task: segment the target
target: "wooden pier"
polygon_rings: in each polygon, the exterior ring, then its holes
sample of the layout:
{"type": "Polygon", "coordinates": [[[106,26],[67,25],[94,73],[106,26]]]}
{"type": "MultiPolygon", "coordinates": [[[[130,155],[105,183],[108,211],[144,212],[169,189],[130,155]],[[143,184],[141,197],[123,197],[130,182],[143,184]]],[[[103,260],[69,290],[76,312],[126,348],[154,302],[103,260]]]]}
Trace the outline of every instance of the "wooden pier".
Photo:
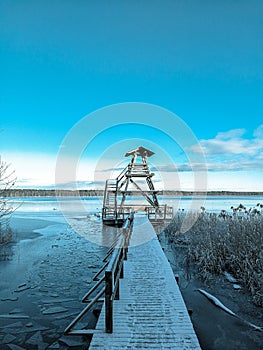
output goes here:
{"type": "Polygon", "coordinates": [[[186,307],[173,273],[169,263],[161,247],[152,225],[146,217],[139,217],[135,216],[133,229],[128,254],[128,258],[124,263],[124,277],[120,279],[119,300],[114,300],[113,307],[113,333],[105,333],[105,302],[102,309],[89,349],[92,350],[123,350],[128,349],[132,350],[141,349],[170,349],[174,350],[195,349],[201,349],[186,307]],[[140,240],[143,235],[149,237],[148,243],[140,244],[140,240]]]}

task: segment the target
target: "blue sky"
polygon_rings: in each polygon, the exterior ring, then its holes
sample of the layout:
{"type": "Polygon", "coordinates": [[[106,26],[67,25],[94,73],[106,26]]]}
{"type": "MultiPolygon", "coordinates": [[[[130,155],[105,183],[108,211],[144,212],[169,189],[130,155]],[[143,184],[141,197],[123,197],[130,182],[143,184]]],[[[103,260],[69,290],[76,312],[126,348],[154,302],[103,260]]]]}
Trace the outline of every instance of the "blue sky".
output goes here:
{"type": "MultiPolygon", "coordinates": [[[[0,65],[1,69],[0,92],[0,145],[2,158],[11,163],[16,170],[20,187],[47,186],[54,184],[54,168],[57,154],[65,137],[83,117],[105,106],[126,102],[139,102],[157,105],[170,111],[181,118],[191,129],[205,151],[208,170],[208,189],[262,190],[263,104],[263,2],[259,0],[213,0],[136,1],[28,0],[0,0],[0,65]]],[[[79,174],[79,181],[93,181],[94,168],[105,150],[116,142],[125,142],[131,138],[153,145],[157,144],[169,153],[171,141],[160,131],[155,131],[148,126],[147,132],[137,125],[126,127],[113,127],[88,145],[88,156],[83,155],[83,172],[79,174]]],[[[192,190],[191,175],[187,170],[187,158],[179,149],[169,154],[176,165],[181,177],[180,188],[192,190]]],[[[170,165],[156,155],[156,159],[170,177],[170,188],[174,187],[172,171],[167,171],[170,165]]],[[[122,154],[114,150],[115,164],[122,154]]],[[[105,160],[99,166],[113,165],[105,160]]],[[[134,142],[129,142],[126,147],[134,146],[134,142]]],[[[90,123],[101,123],[91,119],[90,123]]],[[[175,127],[172,121],[169,128],[175,127]]]]}

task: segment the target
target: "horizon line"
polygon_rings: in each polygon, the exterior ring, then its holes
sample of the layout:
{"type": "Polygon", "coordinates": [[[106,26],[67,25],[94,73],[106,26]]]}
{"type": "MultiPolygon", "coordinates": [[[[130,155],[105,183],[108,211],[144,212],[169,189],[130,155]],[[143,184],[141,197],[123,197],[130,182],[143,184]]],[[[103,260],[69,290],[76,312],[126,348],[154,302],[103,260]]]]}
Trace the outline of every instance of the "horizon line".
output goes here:
{"type": "MultiPolygon", "coordinates": [[[[157,193],[164,193],[168,192],[178,194],[182,193],[197,194],[209,194],[213,193],[230,194],[250,194],[263,195],[263,191],[257,190],[250,191],[238,190],[226,190],[222,189],[222,190],[218,189],[208,190],[178,190],[166,189],[164,190],[156,190],[157,193]]],[[[12,189],[7,189],[6,192],[17,192],[15,191],[22,192],[22,191],[29,192],[33,191],[36,192],[41,192],[48,191],[56,193],[57,192],[71,192],[69,193],[85,192],[89,193],[90,192],[99,192],[103,193],[105,189],[72,189],[62,188],[58,189],[52,188],[16,188],[12,189]]],[[[139,191],[130,191],[132,190],[126,192],[133,194],[139,193],[139,191]]]]}

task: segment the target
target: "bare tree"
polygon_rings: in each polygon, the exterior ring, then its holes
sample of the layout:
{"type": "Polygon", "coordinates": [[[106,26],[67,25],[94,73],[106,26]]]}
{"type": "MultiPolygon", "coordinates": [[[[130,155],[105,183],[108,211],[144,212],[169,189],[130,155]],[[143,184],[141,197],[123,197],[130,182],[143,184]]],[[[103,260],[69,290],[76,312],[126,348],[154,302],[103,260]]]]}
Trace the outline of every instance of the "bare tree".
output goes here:
{"type": "Polygon", "coordinates": [[[15,208],[13,207],[12,202],[7,196],[7,192],[15,185],[16,179],[15,175],[15,171],[11,170],[11,165],[3,161],[0,156],[0,244],[6,243],[12,239],[12,235],[11,230],[9,225],[10,215],[14,212],[15,208]]]}

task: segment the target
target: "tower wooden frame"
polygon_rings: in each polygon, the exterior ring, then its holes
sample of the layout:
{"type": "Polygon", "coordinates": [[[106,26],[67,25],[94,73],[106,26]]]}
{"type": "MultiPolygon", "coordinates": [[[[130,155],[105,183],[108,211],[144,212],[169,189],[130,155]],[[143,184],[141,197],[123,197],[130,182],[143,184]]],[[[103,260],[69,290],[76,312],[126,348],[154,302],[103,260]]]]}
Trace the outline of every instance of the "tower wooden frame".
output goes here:
{"type": "Polygon", "coordinates": [[[141,146],[127,152],[124,157],[131,157],[130,163],[123,170],[115,179],[108,179],[105,185],[102,215],[103,222],[106,224],[121,226],[125,219],[136,206],[135,204],[126,205],[126,200],[130,193],[129,186],[132,185],[135,189],[136,194],[142,195],[149,204],[143,208],[148,214],[148,216],[153,214],[156,218],[157,213],[161,219],[164,216],[159,214],[165,212],[165,215],[172,210],[168,210],[166,205],[163,211],[163,206],[160,206],[157,195],[159,191],[155,189],[152,179],[154,175],[151,171],[148,162],[148,158],[154,155],[154,152],[141,146]],[[146,189],[142,189],[141,183],[145,183],[146,189]]]}

